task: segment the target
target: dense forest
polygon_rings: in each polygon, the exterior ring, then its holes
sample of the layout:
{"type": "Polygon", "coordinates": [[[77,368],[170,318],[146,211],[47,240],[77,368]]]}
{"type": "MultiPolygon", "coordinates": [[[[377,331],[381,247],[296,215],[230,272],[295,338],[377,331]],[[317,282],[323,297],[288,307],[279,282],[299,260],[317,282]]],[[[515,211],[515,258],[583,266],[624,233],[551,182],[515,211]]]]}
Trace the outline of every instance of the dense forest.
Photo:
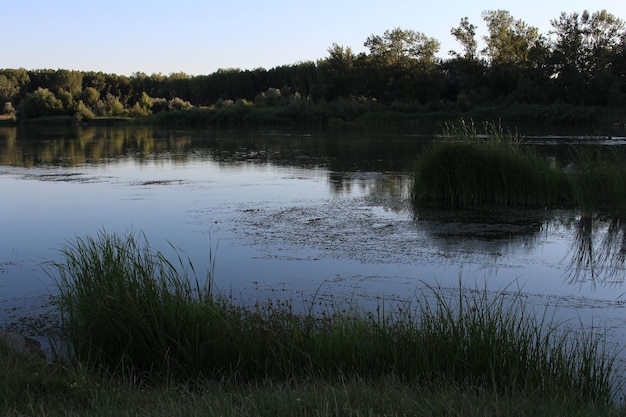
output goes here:
{"type": "Polygon", "coordinates": [[[355,54],[351,47],[332,44],[328,49],[328,56],[315,62],[304,62],[267,69],[222,69],[208,75],[191,76],[184,73],[156,74],[135,73],[130,76],[62,69],[0,69],[0,113],[5,120],[23,120],[62,116],[69,120],[84,121],[100,117],[151,117],[162,120],[186,120],[191,123],[240,121],[257,122],[320,122],[353,120],[372,114],[401,115],[430,114],[466,114],[483,110],[506,118],[506,109],[513,109],[514,117],[531,120],[556,122],[586,122],[602,113],[624,116],[612,122],[624,121],[626,114],[620,113],[626,106],[626,27],[623,20],[606,11],[562,14],[551,21],[551,31],[543,33],[504,10],[483,11],[482,18],[487,34],[482,37],[484,48],[478,49],[477,26],[465,18],[449,32],[459,43],[459,51],[450,51],[447,59],[439,58],[440,42],[418,31],[396,28],[367,38],[363,44],[369,52],[355,54]]]}

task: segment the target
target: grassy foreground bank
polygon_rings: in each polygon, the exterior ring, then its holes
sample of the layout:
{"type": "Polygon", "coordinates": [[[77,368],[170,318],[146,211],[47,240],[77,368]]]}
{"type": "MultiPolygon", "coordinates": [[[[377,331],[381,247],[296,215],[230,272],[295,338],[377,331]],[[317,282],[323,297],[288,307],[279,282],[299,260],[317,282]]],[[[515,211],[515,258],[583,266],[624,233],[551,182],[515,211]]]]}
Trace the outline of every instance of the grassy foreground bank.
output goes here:
{"type": "Polygon", "coordinates": [[[62,250],[64,261],[50,265],[59,285],[63,332],[69,344],[64,361],[49,365],[35,359],[25,360],[0,350],[0,363],[7,371],[0,379],[4,401],[0,413],[4,415],[42,414],[52,415],[372,415],[619,415],[614,403],[621,385],[613,365],[615,355],[606,348],[601,334],[556,323],[527,309],[517,292],[494,294],[460,288],[454,292],[434,287],[411,302],[393,306],[383,304],[374,312],[329,307],[325,312],[297,314],[289,304],[272,301],[248,307],[233,305],[212,290],[210,275],[207,284],[196,278],[193,266],[181,256],[172,261],[152,248],[141,234],[116,235],[102,232],[95,237],[78,238],[62,250]]]}
{"type": "Polygon", "coordinates": [[[131,378],[116,378],[98,375],[82,367],[67,367],[49,364],[38,359],[28,359],[0,348],[0,415],[7,417],[40,416],[57,417],[92,416],[96,417],[121,416],[181,417],[185,416],[221,416],[225,417],[262,416],[318,417],[323,416],[462,416],[466,417],[567,416],[624,416],[623,411],[611,405],[585,400],[569,395],[552,396],[523,393],[500,393],[475,387],[446,384],[431,386],[405,383],[391,377],[375,380],[344,378],[333,381],[317,379],[282,381],[268,380],[245,384],[222,381],[199,380],[182,383],[145,384],[131,378]]]}

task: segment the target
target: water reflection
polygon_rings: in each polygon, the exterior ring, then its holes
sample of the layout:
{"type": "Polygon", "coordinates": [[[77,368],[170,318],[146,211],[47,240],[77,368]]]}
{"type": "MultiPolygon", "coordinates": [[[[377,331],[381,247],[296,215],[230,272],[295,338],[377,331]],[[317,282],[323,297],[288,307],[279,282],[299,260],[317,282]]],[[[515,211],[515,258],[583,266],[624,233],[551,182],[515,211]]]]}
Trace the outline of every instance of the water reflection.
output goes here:
{"type": "Polygon", "coordinates": [[[550,225],[562,221],[564,214],[542,210],[518,210],[477,208],[464,210],[430,209],[421,208],[415,212],[416,225],[419,231],[426,233],[438,247],[442,254],[448,257],[455,253],[488,253],[498,256],[503,256],[513,251],[517,251],[521,248],[532,251],[548,230],[550,225]]]}
{"type": "Polygon", "coordinates": [[[415,157],[432,138],[396,135],[390,141],[390,133],[375,133],[356,130],[351,132],[341,131],[286,132],[235,130],[174,131],[147,126],[114,126],[110,127],[61,127],[57,128],[25,127],[0,127],[0,165],[27,168],[47,166],[73,167],[86,164],[107,165],[130,159],[139,164],[151,163],[155,160],[170,161],[180,164],[195,162],[210,161],[221,167],[267,164],[308,169],[324,168],[327,172],[330,190],[335,196],[366,195],[381,195],[398,199],[408,195],[409,185],[406,174],[413,165],[415,157]]]}
{"type": "Polygon", "coordinates": [[[625,235],[626,225],[623,221],[612,219],[604,219],[588,216],[581,216],[575,224],[574,236],[565,275],[567,283],[574,284],[588,282],[594,284],[622,285],[626,276],[625,262],[626,258],[626,239],[625,235]]]}
{"type": "Polygon", "coordinates": [[[3,126],[0,130],[0,165],[28,168],[39,166],[60,166],[69,167],[89,163],[104,164],[119,158],[131,156],[140,161],[158,152],[174,152],[187,149],[190,143],[190,138],[184,135],[168,136],[166,132],[160,132],[150,128],[122,127],[103,127],[47,128],[27,127],[21,128],[3,126]]]}
{"type": "Polygon", "coordinates": [[[485,209],[463,210],[449,210],[421,209],[415,212],[415,223],[418,231],[427,235],[430,242],[437,247],[440,254],[446,258],[453,259],[472,254],[480,254],[496,258],[503,257],[524,251],[530,254],[537,250],[537,246],[544,244],[556,230],[564,230],[571,240],[565,256],[561,262],[565,265],[563,275],[565,282],[570,285],[579,285],[583,284],[617,286],[623,284],[626,278],[626,222],[619,220],[599,217],[581,216],[576,211],[491,210],[485,209]]]}
{"type": "Polygon", "coordinates": [[[165,158],[183,162],[188,158],[205,157],[221,163],[243,162],[250,163],[268,163],[308,168],[323,167],[336,172],[383,171],[404,172],[411,169],[416,155],[433,138],[414,135],[394,135],[389,132],[355,131],[318,131],[226,130],[219,129],[199,131],[176,131],[147,126],[75,127],[32,127],[0,127],[0,165],[28,168],[41,165],[72,166],[88,163],[107,164],[118,158],[132,158],[138,161],[165,158]]]}
{"type": "MultiPolygon", "coordinates": [[[[331,171],[329,174],[329,181],[333,194],[337,196],[348,196],[358,194],[372,196],[377,196],[378,198],[401,199],[409,195],[411,184],[410,178],[405,174],[400,173],[350,172],[344,172],[331,171]]],[[[405,207],[398,207],[390,201],[386,204],[391,211],[398,212],[405,210],[405,207]]]]}

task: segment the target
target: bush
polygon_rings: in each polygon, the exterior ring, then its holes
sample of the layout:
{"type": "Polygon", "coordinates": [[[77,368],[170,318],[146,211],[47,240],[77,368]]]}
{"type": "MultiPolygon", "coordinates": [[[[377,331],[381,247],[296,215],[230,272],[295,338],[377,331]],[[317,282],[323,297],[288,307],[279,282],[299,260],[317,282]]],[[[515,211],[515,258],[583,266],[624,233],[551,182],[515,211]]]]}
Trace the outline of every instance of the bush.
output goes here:
{"type": "Polygon", "coordinates": [[[15,110],[13,106],[12,102],[5,102],[3,106],[2,113],[0,114],[5,115],[13,115],[15,114],[15,110]]]}
{"type": "Polygon", "coordinates": [[[20,118],[25,119],[31,119],[41,117],[54,116],[63,114],[63,103],[50,90],[43,88],[38,88],[35,92],[28,94],[26,98],[19,104],[17,111],[20,118]]]}

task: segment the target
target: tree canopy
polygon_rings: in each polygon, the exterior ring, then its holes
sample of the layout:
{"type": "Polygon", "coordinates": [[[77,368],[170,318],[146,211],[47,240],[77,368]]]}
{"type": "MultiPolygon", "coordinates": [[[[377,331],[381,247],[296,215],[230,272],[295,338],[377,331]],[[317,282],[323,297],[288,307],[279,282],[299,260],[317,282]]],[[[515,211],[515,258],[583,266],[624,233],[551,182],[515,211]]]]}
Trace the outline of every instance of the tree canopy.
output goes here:
{"type": "Polygon", "coordinates": [[[139,117],[170,110],[234,105],[239,103],[238,111],[245,111],[251,106],[299,106],[332,103],[338,115],[352,112],[344,103],[380,103],[398,108],[399,103],[417,104],[432,109],[461,110],[481,105],[534,104],[550,104],[626,106],[626,27],[624,21],[605,10],[593,12],[564,13],[550,21],[553,30],[545,34],[504,10],[489,10],[481,13],[486,34],[482,39],[485,48],[480,49],[476,35],[479,26],[465,17],[449,32],[460,45],[460,51],[449,51],[449,58],[437,58],[441,42],[419,31],[397,27],[365,38],[364,45],[368,51],[356,55],[351,47],[334,43],[327,49],[328,55],[315,62],[304,62],[267,69],[222,69],[207,75],[191,76],[185,73],[161,74],[134,73],[130,76],[63,69],[0,69],[0,108],[13,112],[16,108],[19,119],[64,114],[85,117],[127,115],[139,117]]]}

